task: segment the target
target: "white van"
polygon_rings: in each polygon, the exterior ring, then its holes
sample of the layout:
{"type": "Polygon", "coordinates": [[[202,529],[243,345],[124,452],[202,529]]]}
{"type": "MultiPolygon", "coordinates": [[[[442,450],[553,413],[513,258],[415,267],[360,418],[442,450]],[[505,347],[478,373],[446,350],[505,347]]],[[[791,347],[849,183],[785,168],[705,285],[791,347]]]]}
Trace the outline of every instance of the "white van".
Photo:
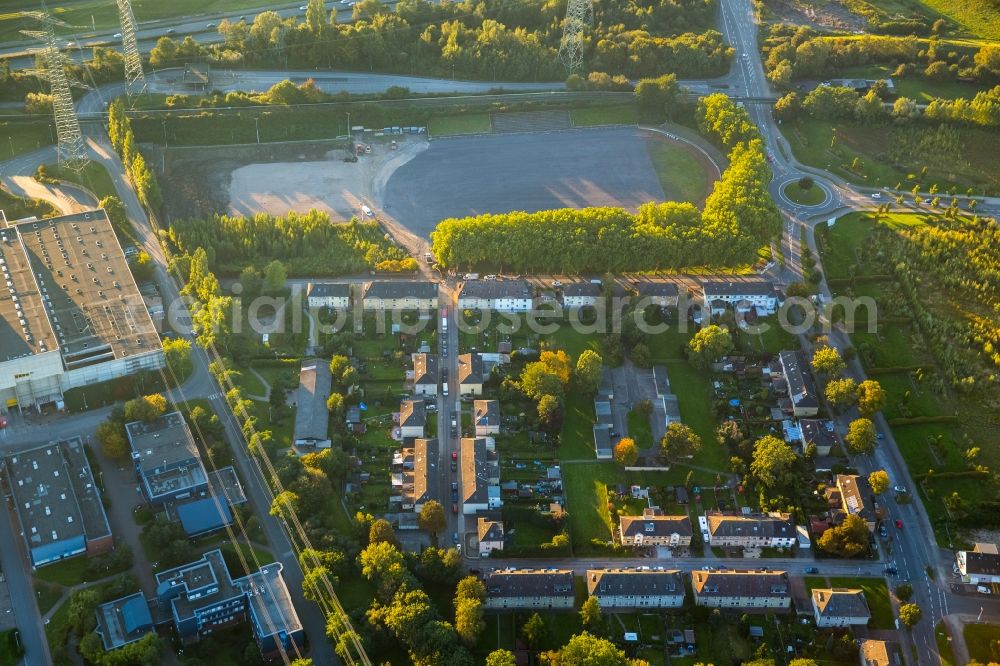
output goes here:
{"type": "Polygon", "coordinates": [[[370,217],[374,217],[374,214],[372,210],[366,205],[362,205],[362,210],[365,216],[370,217]]]}

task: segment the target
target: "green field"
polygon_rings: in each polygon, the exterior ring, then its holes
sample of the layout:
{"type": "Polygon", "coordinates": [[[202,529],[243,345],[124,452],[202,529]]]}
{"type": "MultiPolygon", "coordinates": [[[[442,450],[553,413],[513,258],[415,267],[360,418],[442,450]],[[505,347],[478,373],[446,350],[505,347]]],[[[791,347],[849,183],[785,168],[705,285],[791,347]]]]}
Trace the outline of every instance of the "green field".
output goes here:
{"type": "Polygon", "coordinates": [[[654,443],[651,429],[650,418],[634,410],[628,413],[627,421],[628,429],[628,436],[634,440],[638,448],[642,450],[652,447],[654,443]]]}
{"type": "Polygon", "coordinates": [[[696,153],[694,149],[680,143],[656,136],[650,136],[647,141],[647,150],[662,187],[666,200],[687,201],[700,204],[709,194],[717,174],[706,158],[696,153]]]}
{"type": "Polygon", "coordinates": [[[823,189],[815,185],[807,189],[803,189],[798,182],[793,182],[786,185],[781,192],[790,200],[796,203],[806,206],[813,206],[822,203],[825,197],[825,193],[823,189]]]}
{"type": "Polygon", "coordinates": [[[917,124],[910,127],[863,126],[849,123],[834,123],[805,117],[782,124],[782,131],[788,140],[797,159],[805,164],[830,171],[853,182],[868,186],[910,189],[917,183],[924,192],[933,184],[937,184],[942,195],[955,186],[961,194],[969,187],[988,193],[1000,192],[1000,176],[994,167],[994,156],[1000,147],[1000,139],[995,132],[965,127],[954,129],[957,139],[949,141],[942,147],[934,142],[921,142],[933,134],[931,126],[917,124]],[[926,166],[926,176],[919,176],[926,166]],[[896,158],[890,155],[896,150],[896,158]]]}
{"type": "Polygon", "coordinates": [[[79,185],[91,191],[100,199],[109,196],[116,196],[117,193],[112,180],[107,170],[102,164],[89,160],[79,173],[75,171],[56,164],[46,165],[46,169],[50,177],[55,178],[79,185]]]}
{"type": "Polygon", "coordinates": [[[460,115],[446,116],[435,116],[428,122],[428,133],[433,137],[488,133],[492,130],[491,114],[482,112],[480,113],[468,113],[460,115]]]}
{"type": "Polygon", "coordinates": [[[925,5],[956,22],[971,34],[988,39],[1000,39],[1000,11],[998,11],[997,5],[989,0],[922,0],[925,5]]]}
{"type": "Polygon", "coordinates": [[[0,121],[0,154],[5,159],[51,145],[55,142],[55,129],[51,123],[35,121],[30,122],[0,121]]]}
{"type": "Polygon", "coordinates": [[[11,629],[0,634],[0,664],[13,664],[17,662],[24,653],[19,640],[16,629],[11,629]]]}
{"type": "Polygon", "coordinates": [[[572,109],[570,113],[572,124],[576,127],[610,125],[636,125],[636,110],[633,104],[623,104],[625,105],[597,106],[572,109]]]}
{"type": "MultiPolygon", "coordinates": [[[[166,2],[159,0],[132,0],[134,16],[138,22],[150,21],[174,17],[190,18],[199,15],[255,8],[270,9],[272,5],[256,0],[173,0],[166,2]]],[[[92,29],[118,29],[120,24],[116,5],[105,0],[78,0],[74,2],[64,2],[62,6],[50,7],[51,13],[63,22],[70,24],[70,28],[56,28],[57,32],[64,34],[76,34],[85,40],[92,29]]],[[[24,29],[35,29],[34,21],[20,17],[20,10],[38,10],[38,3],[31,0],[15,0],[4,4],[4,13],[0,13],[0,40],[26,40],[18,31],[24,29]]]]}
{"type": "Polygon", "coordinates": [[[1000,625],[992,624],[969,624],[964,627],[964,637],[971,659],[984,664],[1000,662],[1000,625]]]}

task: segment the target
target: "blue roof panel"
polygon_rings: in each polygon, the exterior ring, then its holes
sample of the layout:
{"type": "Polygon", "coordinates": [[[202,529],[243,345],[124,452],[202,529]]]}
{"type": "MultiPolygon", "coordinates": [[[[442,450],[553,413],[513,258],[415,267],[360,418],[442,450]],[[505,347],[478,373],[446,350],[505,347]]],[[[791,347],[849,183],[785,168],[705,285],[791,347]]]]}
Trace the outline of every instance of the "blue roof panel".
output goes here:
{"type": "Polygon", "coordinates": [[[176,506],[177,513],[183,528],[188,536],[194,536],[220,529],[232,522],[232,515],[227,503],[224,499],[217,499],[211,497],[176,506]]]}

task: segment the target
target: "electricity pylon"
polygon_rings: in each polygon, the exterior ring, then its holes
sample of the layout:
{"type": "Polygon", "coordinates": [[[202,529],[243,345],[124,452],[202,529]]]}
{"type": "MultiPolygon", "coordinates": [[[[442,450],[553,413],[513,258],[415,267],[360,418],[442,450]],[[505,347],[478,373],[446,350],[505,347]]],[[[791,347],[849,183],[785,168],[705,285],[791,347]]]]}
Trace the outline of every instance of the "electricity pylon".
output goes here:
{"type": "Polygon", "coordinates": [[[592,0],[568,0],[566,18],[564,24],[564,32],[560,43],[559,58],[570,74],[578,72],[583,68],[583,39],[585,30],[593,24],[593,9],[592,0]]]}
{"type": "Polygon", "coordinates": [[[142,64],[142,58],[137,45],[136,34],[137,28],[130,0],[117,0],[121,26],[121,30],[125,67],[125,74],[128,95],[130,99],[134,96],[140,95],[147,89],[142,64]]]}
{"type": "MultiPolygon", "coordinates": [[[[54,29],[56,25],[68,27],[68,25],[51,17],[47,11],[24,12],[25,16],[36,19],[41,25],[41,30],[21,32],[26,35],[40,41],[42,45],[38,52],[44,69],[33,73],[48,80],[50,85],[50,93],[53,99],[53,111],[58,142],[57,149],[60,163],[75,170],[81,170],[86,163],[83,138],[70,87],[71,83],[66,68],[68,61],[59,46],[54,29]]],[[[82,85],[74,81],[73,85],[82,85]]]]}

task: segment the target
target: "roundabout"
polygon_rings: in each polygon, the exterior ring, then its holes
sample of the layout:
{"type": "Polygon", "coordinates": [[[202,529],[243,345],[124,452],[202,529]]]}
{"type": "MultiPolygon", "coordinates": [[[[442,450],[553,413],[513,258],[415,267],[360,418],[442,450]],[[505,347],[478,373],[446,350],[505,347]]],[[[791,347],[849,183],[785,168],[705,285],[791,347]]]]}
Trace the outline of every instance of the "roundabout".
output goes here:
{"type": "Polygon", "coordinates": [[[780,184],[778,192],[782,200],[790,205],[805,208],[819,208],[828,204],[833,197],[827,186],[807,176],[806,177],[790,179],[780,184]]]}

